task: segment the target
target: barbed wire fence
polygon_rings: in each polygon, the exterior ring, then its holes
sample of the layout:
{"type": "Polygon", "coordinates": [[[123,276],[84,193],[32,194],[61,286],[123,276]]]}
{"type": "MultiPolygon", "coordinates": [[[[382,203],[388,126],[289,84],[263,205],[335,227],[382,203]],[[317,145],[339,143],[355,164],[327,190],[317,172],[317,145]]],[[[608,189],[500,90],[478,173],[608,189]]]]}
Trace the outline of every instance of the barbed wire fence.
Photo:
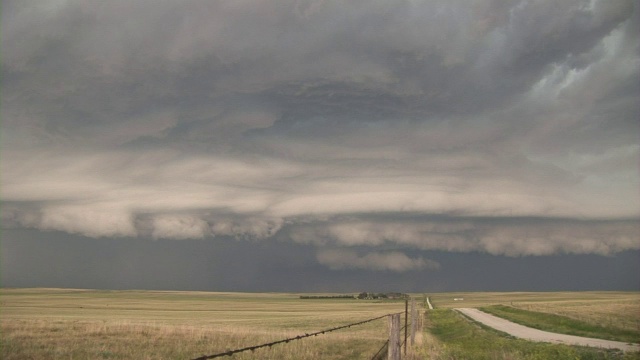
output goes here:
{"type": "Polygon", "coordinates": [[[370,359],[373,360],[382,360],[385,358],[385,354],[387,351],[389,343],[389,340],[387,340],[374,356],[370,359]]]}
{"type": "Polygon", "coordinates": [[[275,345],[288,343],[310,337],[321,335],[335,331],[372,322],[384,318],[390,318],[390,337],[372,358],[372,360],[380,360],[385,358],[385,352],[389,354],[388,359],[395,359],[395,354],[393,357],[388,347],[393,344],[391,339],[400,339],[400,334],[404,329],[405,333],[404,340],[401,344],[398,340],[397,341],[396,347],[400,348],[405,345],[405,356],[407,352],[406,344],[408,337],[406,329],[411,325],[412,333],[412,345],[415,326],[413,323],[416,322],[414,314],[415,305],[415,301],[411,302],[411,314],[412,324],[408,325],[408,302],[405,302],[405,325],[401,329],[398,325],[394,328],[392,324],[393,317],[397,317],[397,321],[399,324],[399,318],[402,313],[392,313],[353,323],[311,333],[307,333],[293,337],[262,344],[240,348],[210,355],[204,355],[191,360],[205,360],[229,356],[230,357],[236,354],[248,351],[254,351],[263,348],[270,348],[275,345]]]}

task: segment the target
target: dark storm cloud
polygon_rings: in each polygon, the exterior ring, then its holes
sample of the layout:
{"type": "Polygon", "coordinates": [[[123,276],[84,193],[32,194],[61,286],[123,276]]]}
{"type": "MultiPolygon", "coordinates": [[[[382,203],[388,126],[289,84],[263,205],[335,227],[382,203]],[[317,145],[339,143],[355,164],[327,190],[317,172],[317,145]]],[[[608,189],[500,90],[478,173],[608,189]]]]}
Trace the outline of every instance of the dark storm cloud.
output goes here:
{"type": "Polygon", "coordinates": [[[187,1],[59,1],[4,1],[2,15],[2,218],[4,227],[56,230],[93,237],[149,237],[157,239],[271,238],[318,247],[315,260],[331,268],[408,271],[434,269],[439,262],[405,253],[417,249],[515,256],[563,254],[611,254],[640,248],[638,192],[639,76],[638,8],[633,1],[327,1],[187,1]],[[367,250],[344,249],[357,244],[367,250]]]}
{"type": "Polygon", "coordinates": [[[442,216],[435,217],[421,216],[418,221],[414,218],[372,217],[352,217],[344,219],[331,219],[325,223],[307,224],[297,224],[288,230],[289,237],[298,243],[337,246],[347,249],[362,246],[373,246],[399,249],[462,252],[480,252],[509,257],[550,255],[557,254],[589,254],[610,255],[627,250],[639,250],[640,246],[637,241],[638,225],[637,220],[597,221],[584,221],[568,219],[533,218],[473,218],[442,216]]]}
{"type": "Polygon", "coordinates": [[[371,268],[342,267],[333,269],[317,263],[314,247],[306,245],[283,243],[267,240],[257,243],[235,241],[223,238],[194,241],[150,240],[123,238],[97,241],[93,239],[57,232],[14,229],[4,231],[0,255],[0,282],[6,287],[62,287],[71,288],[252,291],[358,292],[365,291],[381,292],[398,291],[424,292],[459,291],[530,291],[637,290],[640,272],[639,251],[629,251],[606,257],[595,255],[575,255],[514,258],[482,254],[435,252],[413,254],[411,258],[433,259],[424,267],[402,272],[373,269],[375,276],[371,276],[371,268]],[[441,265],[441,269],[434,271],[435,261],[441,265]],[[567,264],[571,264],[571,271],[567,271],[567,264]]]}

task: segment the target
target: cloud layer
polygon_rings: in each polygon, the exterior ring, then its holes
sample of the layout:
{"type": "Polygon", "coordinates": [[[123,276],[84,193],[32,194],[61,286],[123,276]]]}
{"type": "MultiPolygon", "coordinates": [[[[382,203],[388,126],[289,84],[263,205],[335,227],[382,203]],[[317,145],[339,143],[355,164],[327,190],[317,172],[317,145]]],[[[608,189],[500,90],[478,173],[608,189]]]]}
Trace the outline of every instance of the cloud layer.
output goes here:
{"type": "Polygon", "coordinates": [[[335,250],[328,249],[320,251],[317,255],[317,259],[319,263],[325,265],[334,270],[351,269],[349,268],[379,271],[385,270],[397,272],[401,272],[413,270],[418,270],[426,268],[431,269],[438,269],[440,264],[432,260],[421,258],[410,258],[405,254],[398,252],[391,252],[381,253],[377,252],[367,253],[366,255],[360,256],[355,252],[348,250],[335,250]]]}
{"type": "Polygon", "coordinates": [[[2,213],[3,226],[63,231],[93,237],[148,237],[158,239],[201,239],[224,236],[257,240],[271,237],[318,246],[318,261],[327,266],[375,269],[376,264],[395,271],[430,267],[428,261],[401,253],[410,249],[489,253],[494,255],[607,254],[640,249],[639,200],[640,62],[638,7],[633,1],[403,1],[393,4],[383,1],[194,2],[114,1],[103,3],[75,0],[43,3],[4,1],[2,16],[2,213]],[[370,248],[369,256],[352,252],[355,245],[370,248]]]}

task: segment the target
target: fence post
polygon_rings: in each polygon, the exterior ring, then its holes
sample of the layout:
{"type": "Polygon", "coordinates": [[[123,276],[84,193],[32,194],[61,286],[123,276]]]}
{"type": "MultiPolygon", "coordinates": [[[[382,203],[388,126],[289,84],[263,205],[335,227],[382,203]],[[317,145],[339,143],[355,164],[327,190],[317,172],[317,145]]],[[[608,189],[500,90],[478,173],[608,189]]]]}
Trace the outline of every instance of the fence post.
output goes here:
{"type": "Polygon", "coordinates": [[[412,299],[411,304],[411,331],[410,336],[411,342],[411,346],[413,346],[415,342],[415,336],[417,328],[417,316],[416,303],[415,299],[412,299]]]}
{"type": "Polygon", "coordinates": [[[405,305],[404,324],[404,353],[406,357],[407,351],[408,329],[408,298],[405,298],[405,305]]]}
{"type": "Polygon", "coordinates": [[[389,314],[389,335],[388,356],[388,360],[400,360],[401,348],[401,338],[400,333],[401,327],[400,314],[389,314]]]}

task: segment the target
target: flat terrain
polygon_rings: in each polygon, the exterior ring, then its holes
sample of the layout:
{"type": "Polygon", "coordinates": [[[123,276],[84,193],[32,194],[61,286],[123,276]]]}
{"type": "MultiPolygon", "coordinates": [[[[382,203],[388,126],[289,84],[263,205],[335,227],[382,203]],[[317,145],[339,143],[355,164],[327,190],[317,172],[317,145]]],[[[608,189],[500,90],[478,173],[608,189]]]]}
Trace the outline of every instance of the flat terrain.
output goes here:
{"type": "MultiPolygon", "coordinates": [[[[387,314],[404,311],[404,301],[333,299],[301,300],[298,293],[224,293],[156,291],[111,291],[52,289],[0,289],[0,359],[188,359],[238,348],[260,344],[357,322],[387,314]]],[[[477,326],[450,309],[458,307],[482,307],[500,304],[530,311],[559,314],[593,324],[624,328],[630,331],[640,331],[640,293],[608,292],[562,293],[451,293],[427,294],[436,309],[428,312],[425,322],[428,331],[423,334],[425,340],[412,359],[572,359],[638,359],[640,354],[619,354],[614,351],[597,350],[511,339],[477,326]]],[[[370,359],[388,339],[387,320],[381,319],[363,325],[264,349],[234,355],[232,359],[370,359]]],[[[426,295],[415,294],[418,304],[426,303],[426,295]]]]}
{"type": "Polygon", "coordinates": [[[608,340],[590,338],[554,333],[531,328],[494,316],[473,308],[460,308],[456,310],[476,321],[490,327],[518,338],[534,341],[584,346],[611,349],[619,349],[625,351],[640,351],[640,345],[608,340]]]}
{"type": "MultiPolygon", "coordinates": [[[[404,311],[404,302],[330,299],[326,300],[300,300],[298,294],[264,294],[145,291],[110,291],[43,289],[3,289],[0,294],[2,337],[0,359],[44,358],[151,359],[186,359],[264,343],[360,321],[390,313],[404,311]]],[[[385,318],[367,324],[250,353],[235,355],[234,359],[267,358],[280,359],[370,359],[388,338],[385,318]]]]}
{"type": "Polygon", "coordinates": [[[428,311],[425,321],[425,327],[428,331],[425,335],[425,339],[422,359],[439,360],[463,359],[476,360],[536,360],[540,359],[567,360],[636,360],[640,359],[640,352],[625,352],[615,349],[607,349],[528,341],[508,336],[503,333],[479,325],[458,312],[451,309],[442,308],[428,311]]]}
{"type": "Polygon", "coordinates": [[[629,305],[628,310],[635,309],[640,310],[640,292],[589,291],[583,292],[460,292],[427,294],[430,298],[432,305],[437,308],[480,307],[500,304],[513,306],[533,310],[554,310],[561,309],[569,310],[573,309],[577,313],[584,313],[584,308],[603,308],[614,313],[620,310],[620,305],[624,304],[629,305]],[[607,309],[608,305],[614,305],[615,309],[607,309]]]}
{"type": "Polygon", "coordinates": [[[429,294],[431,302],[435,308],[477,308],[495,305],[504,305],[525,310],[558,315],[594,325],[613,327],[633,331],[640,333],[640,292],[511,292],[507,293],[493,292],[479,292],[475,293],[449,293],[429,294]]]}
{"type": "Polygon", "coordinates": [[[3,289],[0,294],[0,302],[3,320],[16,319],[86,320],[117,321],[171,325],[212,326],[219,328],[231,327],[249,329],[260,328],[292,330],[297,328],[306,329],[320,329],[355,320],[360,320],[402,310],[404,302],[351,300],[334,299],[326,300],[300,300],[298,294],[275,293],[223,293],[201,292],[145,291],[116,291],[49,289],[3,289]]]}

